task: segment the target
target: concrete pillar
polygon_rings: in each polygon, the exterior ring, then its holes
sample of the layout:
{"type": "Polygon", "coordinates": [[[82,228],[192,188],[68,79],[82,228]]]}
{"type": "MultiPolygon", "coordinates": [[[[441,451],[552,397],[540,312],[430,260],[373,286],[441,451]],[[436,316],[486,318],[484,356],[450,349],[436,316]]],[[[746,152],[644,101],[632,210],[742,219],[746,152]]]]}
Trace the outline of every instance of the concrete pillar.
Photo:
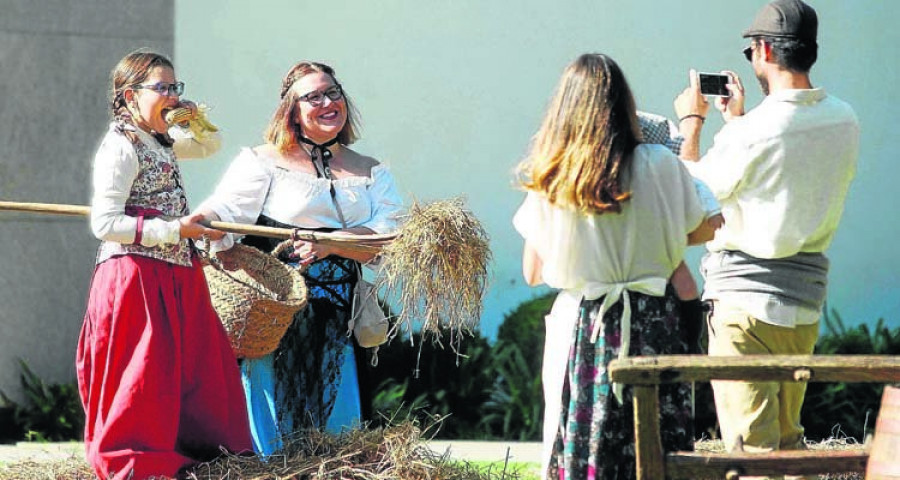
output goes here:
{"type": "MultiPolygon", "coordinates": [[[[118,61],[130,51],[145,47],[171,56],[174,49],[174,0],[145,0],[137,3],[114,0],[87,0],[72,2],[65,0],[0,0],[0,157],[0,200],[52,203],[88,204],[91,190],[90,179],[93,154],[109,120],[108,99],[109,73],[118,61]]],[[[21,401],[19,357],[24,360],[46,382],[74,382],[74,357],[98,241],[92,236],[86,218],[0,212],[0,389],[16,401],[21,401]]]]}

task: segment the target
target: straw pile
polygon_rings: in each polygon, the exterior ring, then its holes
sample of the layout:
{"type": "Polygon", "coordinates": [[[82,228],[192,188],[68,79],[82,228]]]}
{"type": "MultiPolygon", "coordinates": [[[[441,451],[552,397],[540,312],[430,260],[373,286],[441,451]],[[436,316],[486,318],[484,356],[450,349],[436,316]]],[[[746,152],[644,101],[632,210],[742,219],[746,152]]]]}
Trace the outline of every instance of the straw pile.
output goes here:
{"type": "Polygon", "coordinates": [[[40,461],[29,460],[17,462],[6,466],[0,465],[0,480],[96,480],[95,475],[82,456],[73,456],[66,459],[53,461],[40,461]]]}
{"type": "MultiPolygon", "coordinates": [[[[184,477],[191,480],[322,480],[327,479],[360,480],[509,480],[519,478],[520,473],[515,471],[482,470],[464,461],[453,461],[445,455],[435,454],[423,444],[423,431],[410,419],[386,428],[372,429],[354,429],[340,435],[334,435],[315,430],[301,432],[287,442],[283,453],[269,457],[267,462],[258,457],[225,455],[214,461],[197,465],[184,477]]],[[[0,480],[89,480],[95,477],[82,459],[74,457],[65,461],[47,462],[21,462],[5,467],[0,466],[0,480]]]]}
{"type": "Polygon", "coordinates": [[[499,477],[478,470],[467,463],[451,461],[445,456],[438,455],[422,445],[421,431],[413,422],[407,421],[401,424],[381,429],[354,429],[337,436],[316,430],[305,431],[286,442],[285,451],[264,461],[257,457],[225,456],[215,461],[195,467],[189,477],[193,480],[236,478],[260,480],[281,479],[314,480],[323,479],[360,480],[434,480],[487,480],[499,477]]]}
{"type": "MultiPolygon", "coordinates": [[[[852,438],[832,438],[817,442],[806,441],[806,447],[810,450],[832,450],[836,451],[857,450],[865,448],[865,446],[859,443],[852,438]]],[[[707,453],[724,453],[726,450],[724,443],[720,440],[714,440],[702,439],[695,442],[695,451],[707,453]]],[[[819,475],[819,480],[863,480],[864,475],[860,473],[850,472],[836,472],[819,475]]]]}
{"type": "Polygon", "coordinates": [[[483,227],[470,211],[465,210],[461,197],[422,205],[416,202],[411,205],[407,219],[400,229],[397,237],[382,249],[382,264],[376,284],[379,289],[383,288],[387,299],[395,300],[400,309],[395,326],[411,332],[413,323],[421,323],[421,331],[439,342],[444,329],[450,331],[452,345],[458,346],[460,333],[472,333],[479,323],[483,297],[487,286],[488,264],[491,259],[488,237],[483,227]]]}

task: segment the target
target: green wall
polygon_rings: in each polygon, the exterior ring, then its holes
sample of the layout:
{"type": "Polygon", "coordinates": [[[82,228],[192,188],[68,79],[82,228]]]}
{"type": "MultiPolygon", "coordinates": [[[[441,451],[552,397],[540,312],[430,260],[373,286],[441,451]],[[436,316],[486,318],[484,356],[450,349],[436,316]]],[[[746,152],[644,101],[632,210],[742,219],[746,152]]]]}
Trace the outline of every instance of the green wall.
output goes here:
{"type": "MultiPolygon", "coordinates": [[[[176,1],[175,57],[178,76],[188,84],[186,97],[212,105],[211,118],[224,129],[225,141],[222,151],[210,160],[187,163],[184,169],[193,206],[209,194],[238,148],[259,143],[263,129],[277,103],[281,78],[295,61],[307,59],[330,63],[361,111],[364,137],[355,147],[389,164],[407,198],[426,201],[464,195],[491,235],[495,261],[481,328],[491,338],[504,313],[538,292],[523,285],[520,274],[521,241],[509,221],[523,195],[511,187],[512,169],[524,154],[563,67],[583,51],[609,53],[625,69],[641,109],[672,116],[671,101],[686,84],[688,69],[737,71],[748,85],[748,108],[762,98],[741,51],[747,42],[739,36],[763,2],[707,0],[484,1],[466,0],[422,1],[209,1],[176,1]]],[[[900,3],[890,0],[812,0],[820,15],[820,59],[813,71],[813,82],[854,105],[864,128],[859,172],[848,199],[843,223],[830,252],[832,263],[830,301],[850,323],[870,322],[881,316],[898,324],[900,255],[891,247],[900,232],[895,211],[898,202],[893,186],[899,170],[889,150],[894,136],[888,130],[896,119],[898,58],[900,3]]],[[[709,119],[704,137],[704,149],[722,123],[718,117],[709,119]]],[[[693,248],[689,256],[694,266],[703,248],[693,248]]]]}

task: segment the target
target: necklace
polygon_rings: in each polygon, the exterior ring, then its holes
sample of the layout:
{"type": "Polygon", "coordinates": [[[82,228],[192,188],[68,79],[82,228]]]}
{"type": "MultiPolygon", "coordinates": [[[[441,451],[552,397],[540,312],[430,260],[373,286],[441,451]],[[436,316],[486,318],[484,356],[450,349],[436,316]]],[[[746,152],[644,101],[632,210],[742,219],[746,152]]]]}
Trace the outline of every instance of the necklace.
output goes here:
{"type": "Polygon", "coordinates": [[[330,168],[329,161],[334,156],[328,148],[337,142],[337,137],[321,144],[316,143],[306,137],[300,136],[301,142],[312,146],[311,150],[307,152],[319,178],[333,179],[334,178],[330,168]],[[316,162],[318,159],[322,166],[320,171],[319,163],[316,162]]]}

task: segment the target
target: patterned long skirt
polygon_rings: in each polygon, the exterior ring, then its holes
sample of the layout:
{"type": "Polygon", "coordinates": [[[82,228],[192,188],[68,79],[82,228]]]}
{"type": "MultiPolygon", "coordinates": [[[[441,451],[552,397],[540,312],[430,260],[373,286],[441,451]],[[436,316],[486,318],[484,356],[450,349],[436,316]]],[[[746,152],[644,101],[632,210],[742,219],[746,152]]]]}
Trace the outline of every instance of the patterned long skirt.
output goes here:
{"type": "Polygon", "coordinates": [[[257,359],[247,359],[242,362],[241,369],[248,406],[255,451],[269,456],[283,447],[283,441],[304,429],[313,428],[337,431],[360,420],[361,409],[357,370],[352,340],[346,333],[351,307],[351,293],[356,280],[356,265],[354,261],[338,257],[329,257],[311,264],[304,274],[308,290],[308,307],[298,313],[274,353],[257,359]]]}
{"type": "MultiPolygon", "coordinates": [[[[609,309],[601,320],[597,318],[603,299],[582,301],[570,351],[562,397],[559,432],[556,439],[547,478],[563,480],[586,480],[590,479],[621,480],[636,478],[632,389],[626,386],[621,404],[614,398],[607,368],[610,361],[617,358],[620,348],[620,325],[623,308],[622,299],[609,309]],[[590,339],[594,321],[602,321],[601,334],[594,344],[590,339]]],[[[685,354],[688,348],[683,333],[679,331],[679,315],[677,298],[670,286],[665,297],[655,297],[629,291],[632,315],[629,356],[685,354]]],[[[660,387],[661,436],[664,450],[691,450],[693,445],[693,430],[690,412],[690,387],[686,384],[673,384],[660,387]]]]}

